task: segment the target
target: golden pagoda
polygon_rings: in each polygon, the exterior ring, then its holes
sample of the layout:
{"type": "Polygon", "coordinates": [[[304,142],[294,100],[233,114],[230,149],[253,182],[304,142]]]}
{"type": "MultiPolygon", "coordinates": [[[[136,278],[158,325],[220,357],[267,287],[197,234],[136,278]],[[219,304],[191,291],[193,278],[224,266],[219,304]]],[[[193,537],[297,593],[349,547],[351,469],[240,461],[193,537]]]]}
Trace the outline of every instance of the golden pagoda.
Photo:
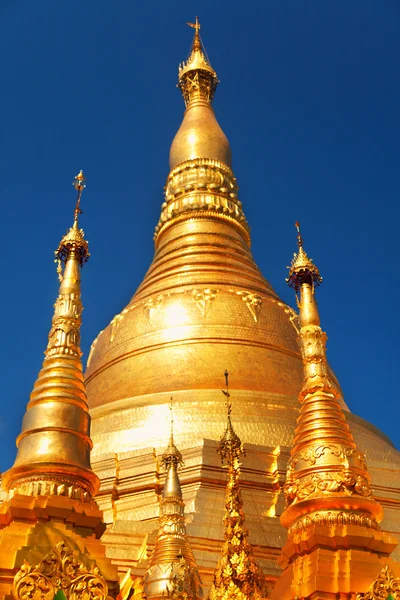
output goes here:
{"type": "MultiPolygon", "coordinates": [[[[373,600],[400,599],[399,558],[400,454],[377,428],[348,411],[338,381],[326,361],[325,344],[315,300],[315,287],[322,281],[318,270],[305,253],[301,239],[288,279],[299,295],[299,314],[281,300],[256,266],[251,251],[251,238],[233,169],[230,145],[215,116],[212,103],[219,82],[200,38],[200,24],[197,18],[189,58],[179,66],[178,85],[185,102],[184,118],[171,146],[169,172],[154,237],[155,254],[142,284],[92,343],[83,382],[80,345],[81,304],[79,271],[88,257],[88,246],[78,222],[84,179],[81,173],[74,182],[79,195],[73,225],[56,251],[61,283],[46,355],[25,414],[15,464],[1,479],[7,495],[0,508],[0,597],[52,599],[60,588],[54,576],[71,560],[85,579],[95,576],[93,596],[100,600],[107,594],[120,600],[173,597],[192,600],[200,595],[199,578],[205,596],[251,600],[264,594],[258,576],[258,564],[274,597],[373,600]],[[223,561],[232,576],[236,541],[229,533],[239,523],[246,550],[244,559],[254,578],[246,571],[239,573],[251,587],[224,589],[223,561]],[[227,366],[233,376],[235,399],[235,431],[230,420],[222,443],[219,436],[226,426],[226,411],[219,400],[220,376],[227,366]],[[170,395],[174,397],[177,427],[166,452],[170,395]],[[217,456],[228,447],[228,497],[225,472],[217,456]],[[26,584],[46,574],[45,594],[26,584]],[[244,446],[247,460],[240,466],[239,457],[244,446]],[[57,565],[51,576],[48,564],[57,565]]],[[[64,585],[61,591],[75,600],[77,588],[64,585]]]]}
{"type": "MultiPolygon", "coordinates": [[[[174,436],[186,462],[179,475],[187,513],[187,531],[206,593],[211,584],[225,534],[221,525],[224,514],[224,474],[215,451],[227,417],[218,399],[220,375],[228,366],[234,381],[236,429],[248,452],[241,473],[242,496],[246,507],[246,520],[255,556],[272,586],[281,572],[277,564],[287,532],[279,519],[285,508],[283,487],[299,409],[298,396],[303,384],[303,363],[298,341],[299,326],[297,313],[281,300],[255,264],[250,247],[250,232],[239,197],[229,143],[217,121],[211,104],[219,80],[200,39],[200,25],[196,19],[192,48],[186,61],[179,66],[178,83],[186,105],[182,123],[170,147],[170,169],[155,235],[155,254],[145,278],[126,307],[122,308],[92,343],[86,370],[86,384],[92,420],[93,467],[102,482],[97,498],[108,527],[103,537],[108,555],[123,574],[129,567],[134,575],[143,575],[157,537],[158,517],[157,487],[160,476],[154,466],[154,455],[162,450],[168,431],[168,397],[174,396],[176,419],[179,424],[174,436]]],[[[366,454],[375,497],[386,511],[381,528],[393,533],[399,532],[400,480],[400,455],[386,437],[372,425],[349,412],[334,374],[327,368],[359,452],[366,454]]]]}
{"type": "Polygon", "coordinates": [[[17,438],[18,453],[13,467],[2,475],[2,483],[8,497],[0,504],[0,599],[37,597],[52,598],[60,589],[67,598],[96,589],[99,600],[105,600],[109,592],[114,598],[118,588],[118,577],[116,569],[106,557],[104,545],[99,540],[105,528],[101,511],[93,499],[99,487],[99,479],[91,468],[90,455],[92,444],[90,436],[90,421],[81,360],[80,333],[82,308],[80,284],[80,269],[89,257],[88,244],[78,224],[82,191],[86,185],[82,170],[73,182],[78,193],[73,225],[62,239],[55,253],[60,283],[43,366],[34,385],[23,421],[21,434],[17,438]]]}

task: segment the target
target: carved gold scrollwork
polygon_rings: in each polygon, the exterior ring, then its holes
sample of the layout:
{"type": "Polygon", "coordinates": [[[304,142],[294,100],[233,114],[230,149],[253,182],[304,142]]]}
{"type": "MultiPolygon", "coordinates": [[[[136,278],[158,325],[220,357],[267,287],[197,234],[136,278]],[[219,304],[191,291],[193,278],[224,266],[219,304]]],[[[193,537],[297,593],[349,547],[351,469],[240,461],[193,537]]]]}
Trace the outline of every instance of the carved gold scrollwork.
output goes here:
{"type": "Polygon", "coordinates": [[[386,565],[381,571],[376,579],[366,593],[358,594],[356,596],[356,600],[387,600],[390,594],[394,600],[400,600],[400,578],[396,577],[394,573],[390,567],[386,565]]]}
{"type": "Polygon", "coordinates": [[[365,497],[371,497],[372,493],[370,487],[369,482],[365,477],[346,470],[345,472],[333,473],[312,474],[297,481],[290,477],[284,487],[284,492],[287,504],[291,504],[295,500],[303,500],[310,497],[314,497],[326,493],[339,492],[346,495],[351,495],[356,494],[365,497]]]}
{"type": "Polygon", "coordinates": [[[319,458],[323,457],[325,454],[329,453],[342,461],[345,466],[348,466],[348,460],[352,458],[356,459],[360,464],[360,468],[367,469],[363,455],[355,448],[349,447],[345,447],[339,444],[317,444],[319,445],[310,446],[294,455],[288,462],[288,469],[293,470],[296,465],[300,460],[305,462],[312,466],[316,464],[319,458]]]}
{"type": "Polygon", "coordinates": [[[95,563],[89,568],[79,559],[66,541],[61,541],[39,564],[34,567],[25,561],[21,568],[14,577],[13,594],[16,600],[52,600],[58,590],[62,590],[68,600],[106,600],[108,593],[107,584],[95,563]]]}

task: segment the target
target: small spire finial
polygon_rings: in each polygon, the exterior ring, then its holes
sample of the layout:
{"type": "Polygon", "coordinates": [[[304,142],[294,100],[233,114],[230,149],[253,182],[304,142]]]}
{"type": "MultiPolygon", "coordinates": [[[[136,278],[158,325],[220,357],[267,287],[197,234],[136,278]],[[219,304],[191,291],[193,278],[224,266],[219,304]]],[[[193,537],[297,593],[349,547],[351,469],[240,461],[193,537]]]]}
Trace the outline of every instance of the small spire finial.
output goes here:
{"type": "Polygon", "coordinates": [[[198,16],[196,16],[195,19],[195,23],[188,22],[187,25],[195,29],[196,33],[197,34],[198,34],[201,27],[200,22],[199,24],[198,16]]]}
{"type": "Polygon", "coordinates": [[[173,414],[173,398],[171,395],[169,404],[170,418],[170,437],[169,441],[168,446],[162,456],[162,463],[167,470],[171,464],[174,463],[178,465],[183,465],[183,461],[181,452],[178,449],[175,444],[173,432],[174,423],[173,414]]]}
{"type": "Polygon", "coordinates": [[[171,395],[170,399],[170,403],[169,407],[170,413],[170,437],[172,441],[173,439],[173,426],[174,422],[173,417],[173,398],[171,395]]]}
{"type": "Polygon", "coordinates": [[[303,240],[300,229],[300,223],[296,221],[295,226],[297,230],[297,236],[298,252],[294,253],[292,263],[288,268],[289,270],[289,275],[286,279],[287,284],[291,287],[294,288],[297,293],[303,283],[309,283],[314,288],[318,286],[322,282],[322,278],[317,267],[308,256],[303,247],[303,240]]]}
{"type": "Polygon", "coordinates": [[[241,440],[234,430],[232,424],[231,419],[232,405],[231,396],[229,392],[229,374],[226,369],[224,373],[226,388],[226,390],[221,390],[225,397],[225,404],[227,412],[227,425],[224,433],[221,439],[217,451],[220,455],[223,463],[225,458],[229,466],[233,464],[234,460],[238,458],[244,451],[241,440]]]}
{"type": "Polygon", "coordinates": [[[63,279],[62,270],[62,265],[66,265],[68,257],[73,253],[81,267],[89,259],[90,255],[88,248],[88,243],[84,237],[84,231],[78,228],[78,217],[81,212],[80,205],[82,191],[86,186],[86,182],[82,171],[74,178],[73,185],[78,193],[74,213],[74,221],[73,225],[62,239],[55,253],[55,261],[57,264],[57,271],[60,283],[63,279]]]}
{"type": "Polygon", "coordinates": [[[298,247],[299,249],[303,247],[303,239],[301,235],[300,226],[300,225],[299,221],[296,221],[295,226],[297,230],[297,239],[298,247]]]}
{"type": "Polygon", "coordinates": [[[178,86],[181,89],[186,105],[190,104],[191,100],[197,100],[201,99],[211,103],[217,86],[219,82],[216,73],[210,64],[204,47],[201,40],[199,31],[201,27],[197,15],[194,23],[189,22],[186,24],[195,30],[194,36],[189,57],[186,62],[180,63],[179,68],[178,86]]]}
{"type": "Polygon", "coordinates": [[[76,203],[74,214],[74,226],[77,227],[78,225],[78,218],[79,214],[82,214],[82,210],[80,208],[81,197],[83,189],[86,187],[86,181],[84,176],[82,170],[80,170],[79,174],[75,177],[72,185],[74,186],[78,193],[76,203]]]}
{"type": "Polygon", "coordinates": [[[229,417],[231,413],[232,406],[232,402],[230,398],[229,387],[229,373],[226,369],[224,373],[226,388],[226,390],[221,390],[225,397],[225,403],[227,410],[227,416],[229,417]]]}

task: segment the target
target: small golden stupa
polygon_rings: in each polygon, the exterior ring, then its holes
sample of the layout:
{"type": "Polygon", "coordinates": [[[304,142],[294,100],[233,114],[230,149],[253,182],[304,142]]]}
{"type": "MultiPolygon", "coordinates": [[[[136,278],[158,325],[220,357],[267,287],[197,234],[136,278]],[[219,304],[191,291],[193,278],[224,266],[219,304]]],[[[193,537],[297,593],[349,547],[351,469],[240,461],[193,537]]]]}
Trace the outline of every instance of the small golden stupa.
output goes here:
{"type": "Polygon", "coordinates": [[[44,362],[27,406],[14,465],[1,477],[6,496],[0,506],[0,600],[52,600],[58,592],[68,599],[170,600],[259,600],[267,596],[281,600],[400,600],[400,552],[396,549],[400,527],[400,454],[378,429],[348,411],[338,383],[326,360],[326,334],[322,331],[314,292],[322,278],[304,249],[298,224],[298,247],[286,280],[296,291],[299,314],[282,302],[256,266],[250,250],[250,231],[238,193],[229,143],[214,114],[212,102],[219,81],[200,39],[200,25],[196,17],[194,38],[188,59],[179,66],[178,83],[186,105],[183,120],[170,149],[170,166],[160,218],[155,231],[155,255],[144,280],[129,302],[98,335],[91,347],[84,381],[80,347],[81,304],[80,271],[90,253],[78,220],[84,178],[81,172],[73,182],[78,193],[74,222],[56,252],[60,286],[44,362]],[[220,377],[227,367],[232,375],[235,400],[235,429],[231,423],[228,386],[224,392],[229,413],[220,398],[220,377]],[[175,428],[166,451],[170,395],[174,397],[175,428]],[[228,464],[227,474],[219,462],[218,451],[228,464]],[[246,461],[238,461],[245,448],[246,461]]]}

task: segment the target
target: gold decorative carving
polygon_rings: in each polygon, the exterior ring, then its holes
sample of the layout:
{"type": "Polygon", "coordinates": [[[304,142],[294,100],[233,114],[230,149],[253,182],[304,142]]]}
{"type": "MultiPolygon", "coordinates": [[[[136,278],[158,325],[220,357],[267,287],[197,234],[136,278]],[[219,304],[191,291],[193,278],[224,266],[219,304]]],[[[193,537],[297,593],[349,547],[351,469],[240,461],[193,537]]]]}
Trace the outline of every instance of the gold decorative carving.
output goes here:
{"type": "Polygon", "coordinates": [[[166,585],[166,590],[163,591],[162,596],[174,600],[178,600],[195,599],[199,597],[199,581],[197,569],[188,563],[183,556],[177,561],[173,561],[171,564],[170,574],[168,582],[166,585]]]}
{"type": "Polygon", "coordinates": [[[14,493],[30,496],[65,496],[83,502],[92,502],[89,486],[83,481],[73,481],[62,476],[52,477],[49,476],[45,479],[39,479],[34,477],[20,480],[14,489],[14,493]]]}
{"type": "Polygon", "coordinates": [[[351,471],[340,471],[342,472],[332,473],[326,472],[313,474],[302,479],[289,481],[284,486],[284,493],[288,505],[296,500],[299,501],[318,495],[322,492],[327,494],[340,492],[346,495],[358,494],[369,499],[372,495],[368,479],[360,475],[356,475],[351,471]]]}
{"type": "Polygon", "coordinates": [[[64,540],[57,544],[53,550],[38,564],[34,567],[25,561],[21,568],[14,577],[13,594],[16,600],[52,600],[58,590],[62,590],[68,600],[106,600],[108,593],[107,584],[95,562],[89,568],[81,561],[68,543],[64,540]]]}
{"type": "Polygon", "coordinates": [[[353,512],[333,511],[319,511],[303,517],[297,520],[289,529],[289,535],[302,532],[314,525],[340,526],[347,525],[355,525],[365,527],[372,529],[379,530],[379,526],[375,520],[369,516],[353,512]]]}
{"type": "Polygon", "coordinates": [[[255,322],[257,323],[262,307],[262,298],[257,294],[252,292],[246,291],[239,291],[235,293],[242,298],[251,314],[255,322]]]}
{"type": "Polygon", "coordinates": [[[288,471],[292,470],[300,460],[305,462],[311,465],[315,465],[318,461],[321,458],[328,454],[340,459],[347,468],[349,459],[354,458],[359,462],[361,468],[366,469],[365,459],[360,451],[353,447],[345,447],[339,444],[329,443],[324,443],[311,446],[309,446],[299,452],[295,453],[288,461],[288,471]]]}
{"type": "Polygon", "coordinates": [[[206,288],[202,290],[197,289],[191,290],[191,295],[203,317],[205,317],[211,306],[216,297],[218,290],[206,288]]]}
{"type": "Polygon", "coordinates": [[[59,295],[54,306],[54,315],[52,321],[52,326],[49,335],[48,346],[45,355],[50,356],[56,354],[71,354],[80,357],[82,353],[80,350],[80,333],[82,306],[80,295],[73,293],[66,293],[59,295]]]}
{"type": "Polygon", "coordinates": [[[387,564],[381,571],[376,579],[366,593],[360,593],[356,595],[356,600],[400,600],[400,578],[396,577],[394,573],[390,567],[387,564]]]}
{"type": "Polygon", "coordinates": [[[150,298],[144,302],[144,313],[150,322],[159,312],[161,308],[163,300],[163,295],[161,294],[154,298],[150,298]]]}
{"type": "Polygon", "coordinates": [[[165,186],[165,200],[162,205],[162,209],[159,222],[155,228],[155,240],[167,224],[173,222],[194,217],[211,216],[218,219],[227,220],[238,227],[248,243],[250,243],[249,228],[243,211],[242,204],[238,198],[238,188],[235,176],[230,168],[225,164],[217,160],[204,158],[198,158],[184,161],[171,170],[165,186]]]}

